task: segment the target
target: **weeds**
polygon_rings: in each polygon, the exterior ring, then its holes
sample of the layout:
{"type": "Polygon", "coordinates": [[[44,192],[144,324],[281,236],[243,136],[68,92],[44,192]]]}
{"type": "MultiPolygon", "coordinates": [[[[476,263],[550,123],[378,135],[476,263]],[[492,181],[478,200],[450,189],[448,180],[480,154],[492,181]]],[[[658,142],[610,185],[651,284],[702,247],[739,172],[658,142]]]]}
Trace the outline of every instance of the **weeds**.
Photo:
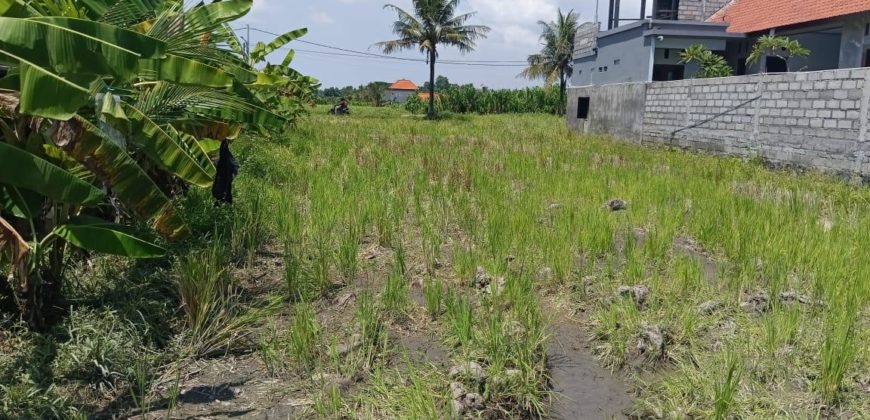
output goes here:
{"type": "Polygon", "coordinates": [[[274,299],[261,306],[252,307],[245,304],[238,288],[233,283],[228,271],[229,266],[226,252],[220,241],[216,240],[204,251],[181,258],[177,266],[178,278],[178,289],[186,324],[186,332],[185,351],[199,356],[206,356],[235,349],[238,345],[242,344],[251,332],[250,328],[258,324],[279,307],[280,301],[274,299]]]}

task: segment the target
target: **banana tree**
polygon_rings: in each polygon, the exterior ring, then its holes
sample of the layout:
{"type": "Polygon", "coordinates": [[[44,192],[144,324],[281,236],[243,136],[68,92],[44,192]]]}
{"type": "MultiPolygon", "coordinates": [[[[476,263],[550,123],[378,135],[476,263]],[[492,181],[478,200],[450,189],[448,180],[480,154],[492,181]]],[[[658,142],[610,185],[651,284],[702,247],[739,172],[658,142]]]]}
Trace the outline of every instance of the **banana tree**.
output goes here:
{"type": "Polygon", "coordinates": [[[268,43],[258,42],[248,56],[249,63],[253,66],[262,65],[257,81],[248,85],[254,92],[257,98],[279,114],[291,120],[306,112],[306,106],[314,102],[314,96],[321,85],[316,79],[302,74],[290,67],[295,56],[295,50],[290,50],[284,57],[281,64],[272,64],[266,61],[268,56],[281,49],[291,42],[307,34],[307,28],[301,28],[279,35],[268,43]]]}
{"type": "Polygon", "coordinates": [[[154,0],[48,0],[40,1],[0,0],[0,63],[9,70],[0,81],[0,266],[4,269],[24,318],[37,329],[49,325],[62,305],[61,287],[68,247],[134,258],[161,257],[163,248],[136,236],[135,231],[116,222],[126,220],[144,222],[168,240],[180,239],[188,233],[161,174],[198,187],[210,187],[216,171],[204,147],[214,140],[196,136],[214,125],[263,128],[284,126],[287,120],[269,111],[248,87],[263,78],[242,56],[221,46],[229,42],[226,34],[229,23],[249,12],[252,0],[231,0],[198,5],[184,11],[181,2],[154,0]]]}

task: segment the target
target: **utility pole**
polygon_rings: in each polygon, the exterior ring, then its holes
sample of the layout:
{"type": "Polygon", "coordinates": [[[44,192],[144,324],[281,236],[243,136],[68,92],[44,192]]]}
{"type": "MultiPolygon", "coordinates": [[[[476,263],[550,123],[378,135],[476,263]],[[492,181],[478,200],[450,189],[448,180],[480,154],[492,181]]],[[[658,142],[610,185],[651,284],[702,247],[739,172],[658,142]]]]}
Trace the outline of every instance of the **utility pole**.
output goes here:
{"type": "Polygon", "coordinates": [[[596,0],[595,8],[595,12],[594,23],[597,24],[599,23],[599,12],[600,0],[596,0]]]}
{"type": "Polygon", "coordinates": [[[250,57],[250,38],[251,40],[250,33],[250,24],[246,24],[246,36],[245,51],[246,57],[250,57]]]}

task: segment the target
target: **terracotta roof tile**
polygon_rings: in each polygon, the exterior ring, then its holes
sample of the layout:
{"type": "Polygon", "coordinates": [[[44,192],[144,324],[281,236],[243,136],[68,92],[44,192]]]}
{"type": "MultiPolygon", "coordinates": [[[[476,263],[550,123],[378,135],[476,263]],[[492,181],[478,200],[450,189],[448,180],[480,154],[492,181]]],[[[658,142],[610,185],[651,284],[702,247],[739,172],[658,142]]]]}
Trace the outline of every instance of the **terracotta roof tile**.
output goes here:
{"type": "Polygon", "coordinates": [[[416,91],[418,88],[414,83],[406,79],[402,79],[397,81],[389,87],[389,90],[405,90],[416,91]]]}
{"type": "Polygon", "coordinates": [[[728,5],[711,17],[710,21],[730,22],[728,32],[748,33],[768,30],[768,29],[786,26],[863,12],[870,11],[870,0],[733,0],[728,5]]]}

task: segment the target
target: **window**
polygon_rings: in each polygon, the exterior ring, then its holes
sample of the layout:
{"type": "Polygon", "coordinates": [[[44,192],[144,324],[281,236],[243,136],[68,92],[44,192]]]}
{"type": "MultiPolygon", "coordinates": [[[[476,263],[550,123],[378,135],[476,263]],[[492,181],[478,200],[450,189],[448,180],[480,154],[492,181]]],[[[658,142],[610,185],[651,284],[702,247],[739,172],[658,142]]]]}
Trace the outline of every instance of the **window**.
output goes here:
{"type": "Polygon", "coordinates": [[[685,69],[683,65],[657,64],[653,66],[653,81],[661,81],[684,80],[684,73],[685,69]]]}
{"type": "Polygon", "coordinates": [[[786,61],[779,57],[771,56],[766,57],[766,71],[769,73],[783,73],[788,71],[786,61]]]}
{"type": "Polygon", "coordinates": [[[746,75],[747,73],[746,57],[742,57],[738,58],[737,63],[736,75],[746,75]]]}
{"type": "Polygon", "coordinates": [[[621,60],[619,59],[615,59],[614,61],[614,65],[619,65],[621,62],[621,60]]]}
{"type": "Polygon", "coordinates": [[[664,57],[665,59],[669,59],[670,57],[670,49],[664,49],[664,57]]]}
{"type": "Polygon", "coordinates": [[[590,106],[590,97],[578,97],[577,119],[587,119],[588,117],[590,106]]]}
{"type": "Polygon", "coordinates": [[[866,49],[868,50],[865,50],[864,65],[862,66],[866,67],[870,67],[870,49],[866,49]]]}
{"type": "Polygon", "coordinates": [[[668,20],[678,20],[679,0],[655,0],[653,7],[653,19],[668,20]]]}

